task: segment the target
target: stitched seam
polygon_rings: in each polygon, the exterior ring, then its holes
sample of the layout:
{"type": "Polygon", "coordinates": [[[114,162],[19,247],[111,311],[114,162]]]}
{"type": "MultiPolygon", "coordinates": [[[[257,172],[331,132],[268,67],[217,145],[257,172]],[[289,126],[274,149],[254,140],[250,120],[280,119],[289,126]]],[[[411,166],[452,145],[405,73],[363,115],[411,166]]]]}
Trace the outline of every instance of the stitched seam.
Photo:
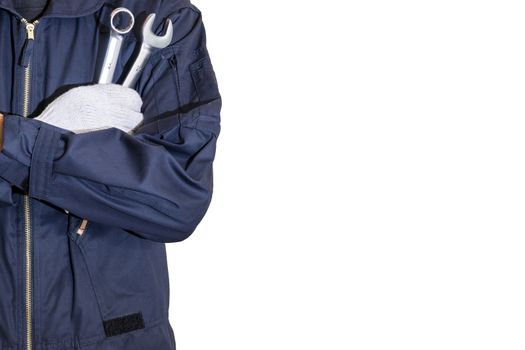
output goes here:
{"type": "Polygon", "coordinates": [[[59,134],[45,128],[41,128],[36,138],[31,164],[30,179],[29,184],[30,182],[29,190],[31,195],[37,198],[45,197],[47,193],[47,188],[51,177],[53,160],[53,156],[55,148],[54,146],[58,140],[59,134]]]}

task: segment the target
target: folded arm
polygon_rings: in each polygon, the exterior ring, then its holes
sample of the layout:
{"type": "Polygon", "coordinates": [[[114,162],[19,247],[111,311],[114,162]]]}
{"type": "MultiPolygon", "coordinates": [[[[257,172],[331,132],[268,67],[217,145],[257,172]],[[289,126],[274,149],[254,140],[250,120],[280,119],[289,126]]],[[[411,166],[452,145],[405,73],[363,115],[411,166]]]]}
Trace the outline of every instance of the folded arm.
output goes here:
{"type": "Polygon", "coordinates": [[[219,132],[221,101],[205,44],[205,34],[200,14],[193,6],[173,14],[172,19],[177,32],[182,34],[173,43],[152,59],[137,87],[145,101],[153,101],[142,107],[146,123],[133,136],[114,128],[82,134],[77,134],[31,119],[10,115],[4,117],[4,144],[0,159],[0,196],[6,197],[6,182],[27,192],[31,197],[48,202],[89,220],[129,230],[154,241],[170,242],[183,240],[191,234],[204,215],[210,202],[213,188],[212,169],[216,143],[219,132]]]}

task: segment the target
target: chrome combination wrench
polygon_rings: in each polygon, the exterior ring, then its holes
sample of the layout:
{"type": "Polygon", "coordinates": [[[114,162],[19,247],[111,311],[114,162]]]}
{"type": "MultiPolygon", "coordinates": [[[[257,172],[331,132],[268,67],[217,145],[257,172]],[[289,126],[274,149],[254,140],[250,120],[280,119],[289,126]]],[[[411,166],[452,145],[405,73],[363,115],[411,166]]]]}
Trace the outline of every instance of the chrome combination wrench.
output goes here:
{"type": "Polygon", "coordinates": [[[152,30],[155,17],[155,13],[151,13],[146,19],[143,25],[142,32],[142,44],[138,55],[133,65],[125,79],[122,85],[126,87],[132,87],[142,71],[149,57],[154,49],[161,49],[167,47],[171,42],[173,35],[173,25],[170,19],[166,20],[167,26],[166,33],[162,36],[157,36],[152,30]]]}
{"type": "Polygon", "coordinates": [[[111,32],[103,63],[98,82],[100,84],[112,84],[116,66],[118,60],[124,35],[130,32],[134,25],[134,16],[130,10],[126,8],[120,7],[112,11],[111,16],[111,32]],[[117,28],[114,23],[115,18],[119,13],[123,13],[129,16],[129,25],[122,29],[117,28]]]}

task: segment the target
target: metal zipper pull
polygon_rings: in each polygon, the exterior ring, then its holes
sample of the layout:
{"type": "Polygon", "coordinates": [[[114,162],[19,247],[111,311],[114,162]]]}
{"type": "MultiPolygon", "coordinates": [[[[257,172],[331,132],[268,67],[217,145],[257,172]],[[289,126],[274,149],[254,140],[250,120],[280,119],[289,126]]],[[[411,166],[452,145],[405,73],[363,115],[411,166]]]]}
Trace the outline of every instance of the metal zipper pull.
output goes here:
{"type": "Polygon", "coordinates": [[[34,44],[35,36],[35,28],[39,21],[35,21],[32,23],[30,23],[25,19],[20,20],[25,24],[26,28],[27,37],[23,47],[22,52],[20,59],[20,65],[27,68],[33,53],[34,44]]]}
{"type": "Polygon", "coordinates": [[[88,221],[87,219],[83,219],[80,226],[77,231],[77,235],[81,236],[82,235],[84,234],[86,230],[88,225],[88,221]]]}
{"type": "Polygon", "coordinates": [[[34,23],[27,23],[27,21],[25,21],[26,23],[27,39],[30,40],[34,40],[34,31],[35,25],[37,21],[34,23]]]}

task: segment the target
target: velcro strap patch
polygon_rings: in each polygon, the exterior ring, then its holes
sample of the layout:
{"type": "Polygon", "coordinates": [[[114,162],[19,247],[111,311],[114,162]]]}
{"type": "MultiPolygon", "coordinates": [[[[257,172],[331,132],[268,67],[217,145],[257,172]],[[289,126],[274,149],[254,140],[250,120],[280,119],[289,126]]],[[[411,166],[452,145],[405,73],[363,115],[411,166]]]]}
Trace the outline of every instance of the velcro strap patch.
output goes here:
{"type": "Polygon", "coordinates": [[[140,312],[108,320],[103,322],[104,329],[107,337],[115,336],[121,334],[129,332],[136,330],[145,328],[145,326],[142,314],[140,312]]]}

